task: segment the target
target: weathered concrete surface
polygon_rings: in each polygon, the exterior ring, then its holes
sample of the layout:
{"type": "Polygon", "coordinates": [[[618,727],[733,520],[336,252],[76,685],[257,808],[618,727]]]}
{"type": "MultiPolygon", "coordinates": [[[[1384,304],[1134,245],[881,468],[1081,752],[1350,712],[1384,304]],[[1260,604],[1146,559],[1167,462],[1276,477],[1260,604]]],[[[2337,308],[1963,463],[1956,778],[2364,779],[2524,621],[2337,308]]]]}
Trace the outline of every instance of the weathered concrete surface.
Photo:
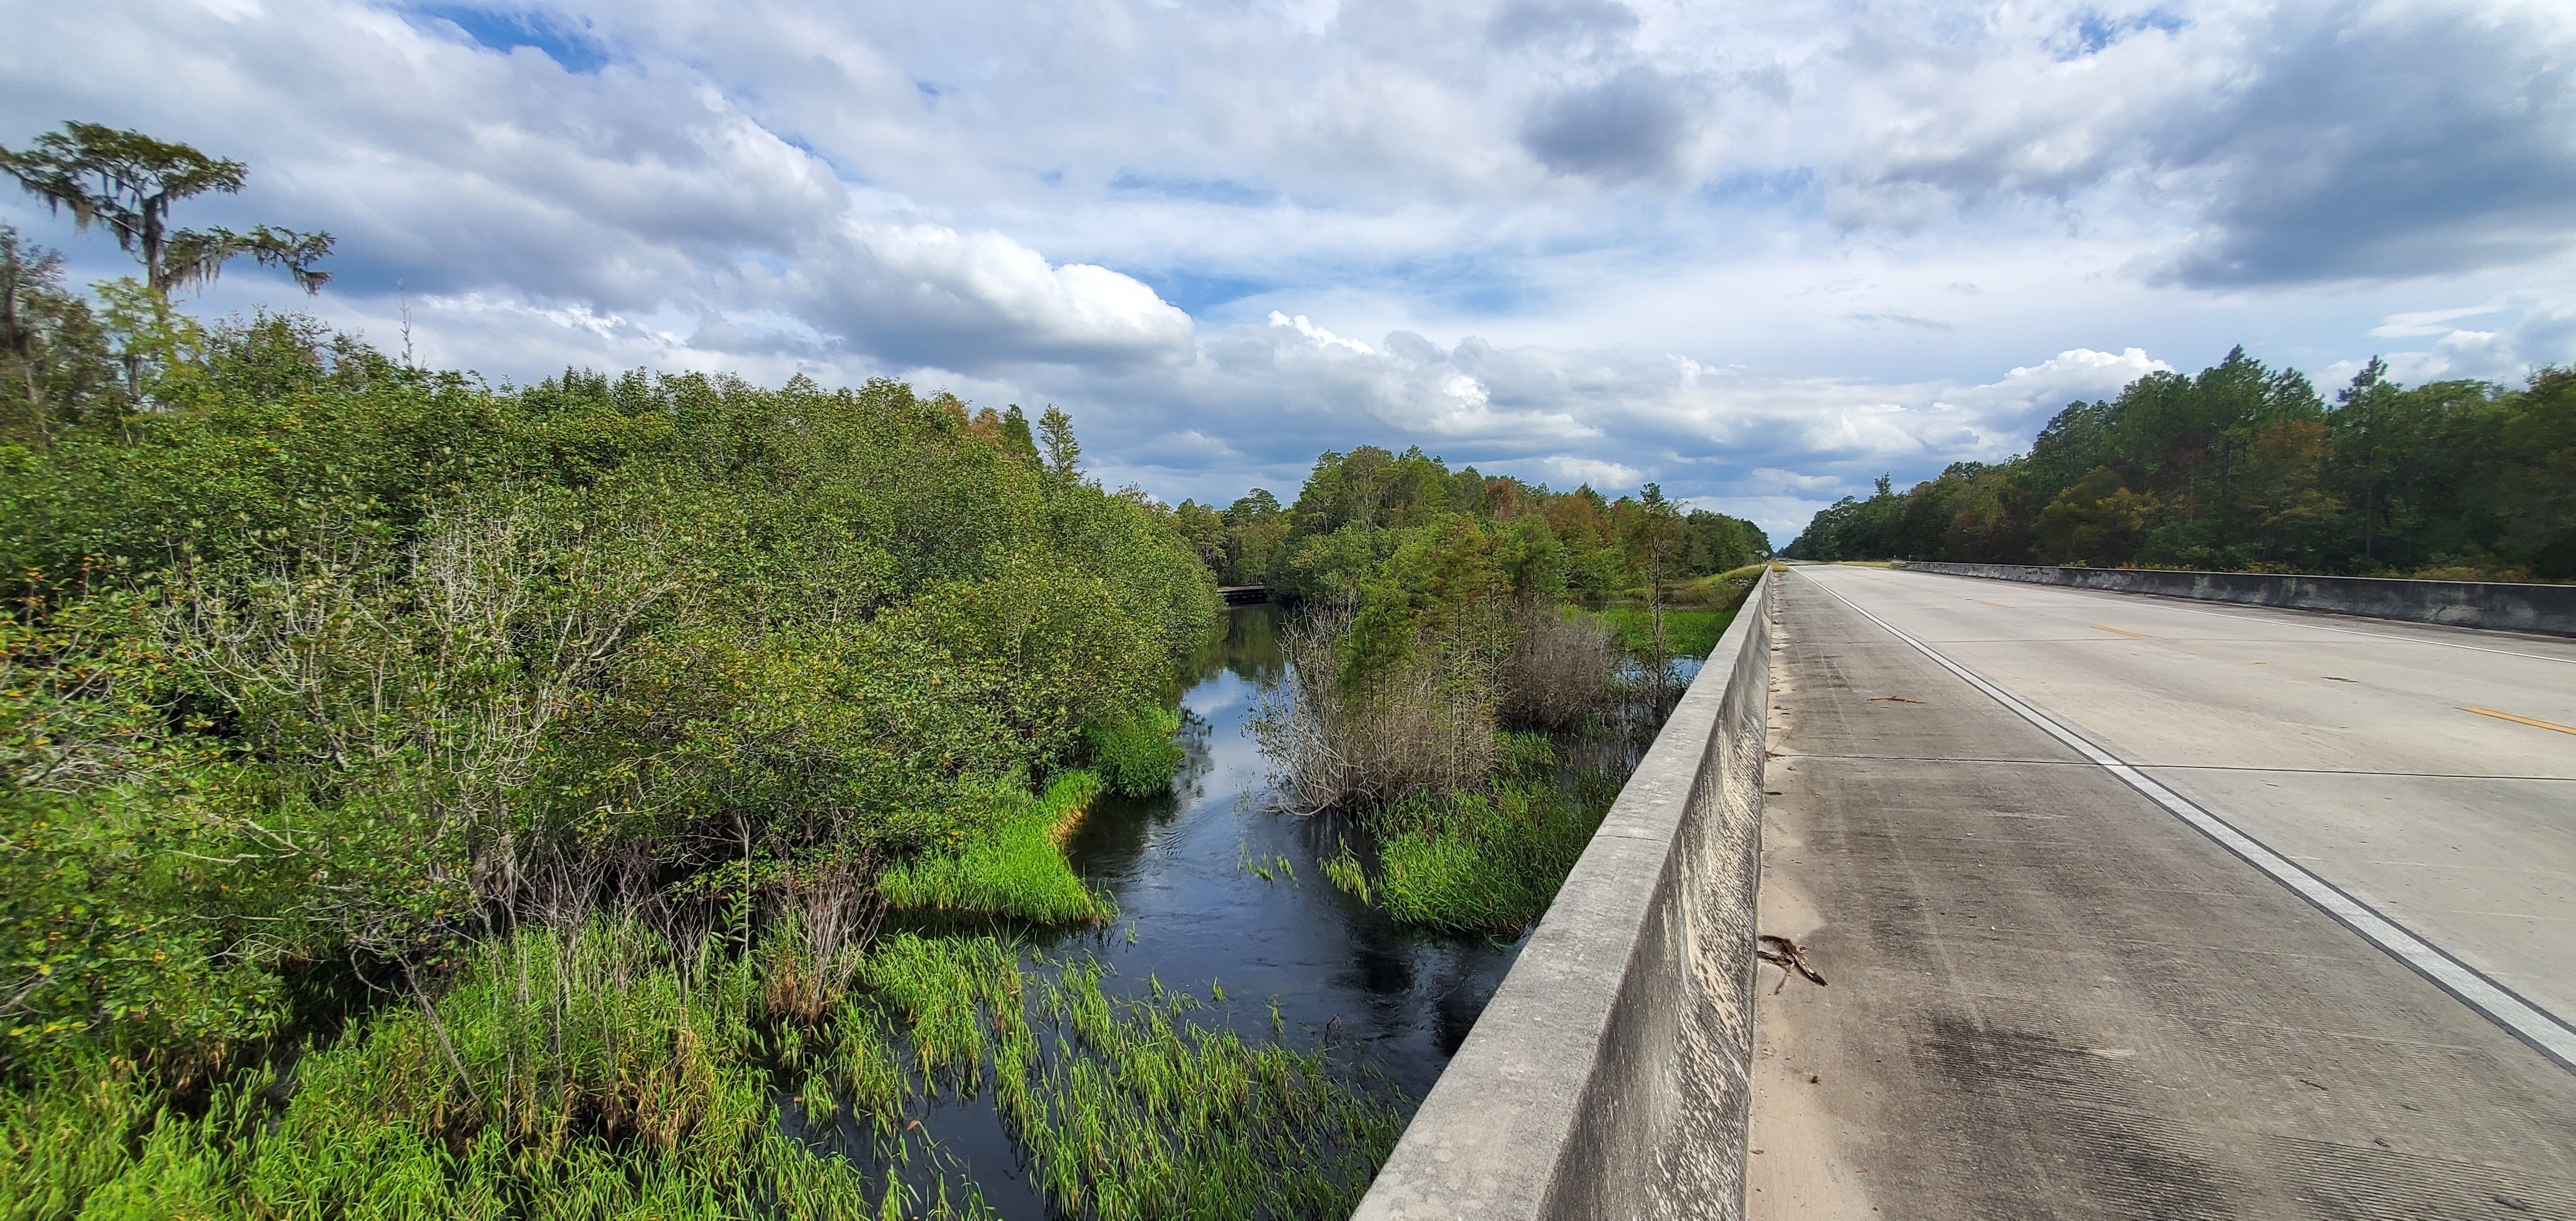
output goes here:
{"type": "Polygon", "coordinates": [[[1648,753],[1464,1044],[1422,1106],[1355,1215],[1361,1219],[1734,1217],[1741,1214],[1751,1032],[1753,898],[1769,680],[1771,576],[1755,590],[1648,753]]]}
{"type": "Polygon", "coordinates": [[[2569,996],[2576,895],[2576,736],[2458,711],[2468,704],[2576,726],[2576,646],[2405,626],[2322,632],[2296,615],[1863,569],[1802,568],[1777,591],[1782,619],[1761,893],[1763,931],[1797,936],[1831,984],[1821,989],[1762,968],[1747,1196],[1751,1217],[2576,1217],[2576,1077],[2068,748],[1823,592],[1820,581],[2469,960],[2553,1006],[2569,996]]]}
{"type": "Polygon", "coordinates": [[[2576,585],[2411,580],[2283,574],[2256,574],[1955,563],[1917,561],[1898,565],[1915,571],[2333,613],[2474,628],[2576,636],[2576,585]]]}

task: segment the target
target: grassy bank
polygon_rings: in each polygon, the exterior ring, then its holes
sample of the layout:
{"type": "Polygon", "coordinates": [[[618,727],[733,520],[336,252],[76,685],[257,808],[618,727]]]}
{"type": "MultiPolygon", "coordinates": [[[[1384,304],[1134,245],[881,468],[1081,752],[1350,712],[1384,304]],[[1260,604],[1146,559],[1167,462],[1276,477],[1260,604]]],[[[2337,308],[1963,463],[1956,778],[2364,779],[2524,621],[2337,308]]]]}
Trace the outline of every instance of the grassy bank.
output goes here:
{"type": "Polygon", "coordinates": [[[1085,886],[1063,857],[1058,844],[1106,787],[1096,773],[1078,770],[1060,775],[1042,795],[1032,796],[1007,783],[998,783],[975,795],[984,808],[978,823],[961,833],[953,846],[944,845],[888,868],[878,877],[877,889],[892,910],[1001,916],[1054,924],[1107,922],[1112,913],[1108,903],[1085,886]]]}

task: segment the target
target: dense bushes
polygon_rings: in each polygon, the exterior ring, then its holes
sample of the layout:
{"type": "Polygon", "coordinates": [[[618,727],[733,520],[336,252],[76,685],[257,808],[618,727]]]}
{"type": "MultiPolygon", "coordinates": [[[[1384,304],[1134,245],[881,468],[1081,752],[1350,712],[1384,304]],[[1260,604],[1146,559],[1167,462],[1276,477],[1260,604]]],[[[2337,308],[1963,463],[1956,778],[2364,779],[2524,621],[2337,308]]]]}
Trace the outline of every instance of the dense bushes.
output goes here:
{"type": "Polygon", "coordinates": [[[817,860],[945,858],[1016,833],[1030,783],[1083,762],[1085,725],[1131,723],[1163,694],[1169,664],[1214,624],[1213,579],[1155,509],[1048,467],[997,417],[887,381],[829,394],[800,379],[774,391],[723,378],[567,375],[519,391],[406,368],[293,320],[266,318],[219,330],[151,385],[149,410],[0,450],[0,553],[13,610],[0,624],[0,821],[0,1068],[89,1047],[142,1059],[178,1082],[237,1061],[295,1018],[294,978],[310,963],[413,963],[521,912],[537,875],[609,861],[677,894],[771,888],[817,860]]]}
{"type": "Polygon", "coordinates": [[[2196,376],[2150,373],[2110,401],[2072,404],[2050,421],[2027,455],[1996,464],[1962,463],[1900,495],[1883,479],[1872,499],[1847,499],[1820,513],[1784,554],[1810,559],[1877,558],[2549,580],[2576,580],[2576,378],[2576,371],[2543,369],[2518,391],[2460,380],[2406,388],[2387,380],[2375,361],[2326,404],[2297,372],[2269,370],[2239,350],[2196,376]]]}

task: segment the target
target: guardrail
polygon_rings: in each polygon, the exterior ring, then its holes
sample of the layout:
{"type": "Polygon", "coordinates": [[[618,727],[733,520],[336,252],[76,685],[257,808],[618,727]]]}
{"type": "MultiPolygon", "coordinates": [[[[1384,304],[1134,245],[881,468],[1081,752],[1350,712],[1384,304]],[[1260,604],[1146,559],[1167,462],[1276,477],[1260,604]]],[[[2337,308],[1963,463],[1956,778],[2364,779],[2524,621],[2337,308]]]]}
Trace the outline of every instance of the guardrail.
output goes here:
{"type": "Polygon", "coordinates": [[[1357,1219],[1738,1217],[1742,1214],[1753,1015],[1755,904],[1777,574],[1766,573],[1661,731],[1465,1042],[1425,1101],[1354,1215],[1357,1219]]]}
{"type": "Polygon", "coordinates": [[[2576,585],[2438,581],[2324,576],[1901,561],[1895,565],[1906,570],[2305,610],[2464,627],[2576,636],[2576,585]]]}

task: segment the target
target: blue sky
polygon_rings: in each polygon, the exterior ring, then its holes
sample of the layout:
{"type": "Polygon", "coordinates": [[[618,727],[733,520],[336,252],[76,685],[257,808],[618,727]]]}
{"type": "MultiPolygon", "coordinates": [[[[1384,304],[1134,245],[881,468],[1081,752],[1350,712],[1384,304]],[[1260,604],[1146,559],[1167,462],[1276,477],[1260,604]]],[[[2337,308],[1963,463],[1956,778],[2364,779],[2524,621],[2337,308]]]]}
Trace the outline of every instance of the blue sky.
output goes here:
{"type": "MultiPolygon", "coordinates": [[[[395,348],[405,300],[422,358],[523,382],[569,366],[730,371],[772,385],[800,371],[830,385],[888,374],[984,403],[1066,407],[1104,481],[1222,502],[1256,483],[1290,495],[1319,449],[1415,443],[1458,464],[1625,492],[1644,480],[1788,535],[1838,495],[2020,450],[2047,414],[2155,368],[2199,369],[2237,343],[2332,387],[2377,353],[2403,378],[2520,378],[2576,354],[2576,9],[2561,3],[1656,3],[1609,0],[1001,4],[374,4],[321,0],[5,1],[13,37],[0,47],[0,142],[14,146],[70,117],[137,128],[251,163],[249,189],[182,214],[182,222],[323,227],[340,238],[333,284],[311,301],[254,267],[228,274],[198,309],[301,308],[395,348]]],[[[14,197],[0,216],[66,252],[83,280],[118,273],[117,252],[14,197]]]]}

